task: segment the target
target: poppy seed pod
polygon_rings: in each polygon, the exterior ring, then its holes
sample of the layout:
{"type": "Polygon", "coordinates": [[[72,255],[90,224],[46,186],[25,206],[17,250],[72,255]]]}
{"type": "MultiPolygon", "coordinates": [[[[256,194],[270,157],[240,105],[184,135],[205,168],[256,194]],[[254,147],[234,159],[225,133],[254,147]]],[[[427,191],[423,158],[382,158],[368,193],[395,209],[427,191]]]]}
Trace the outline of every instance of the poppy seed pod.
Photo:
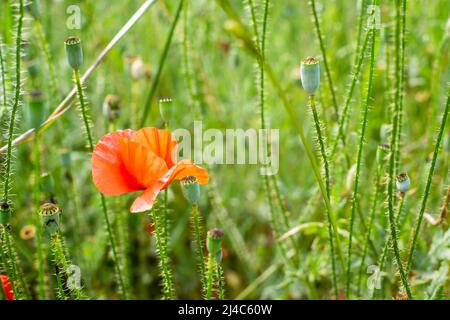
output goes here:
{"type": "Polygon", "coordinates": [[[181,180],[181,182],[183,194],[188,201],[192,204],[197,204],[198,201],[200,197],[200,186],[195,176],[187,176],[181,180]]]}
{"type": "Polygon", "coordinates": [[[49,235],[53,235],[59,230],[60,224],[60,220],[61,210],[56,204],[50,203],[45,203],[40,207],[39,214],[41,222],[41,223],[43,227],[49,235]]]}
{"type": "Polygon", "coordinates": [[[159,101],[159,109],[161,117],[164,121],[166,124],[171,122],[171,121],[173,117],[173,107],[172,100],[169,98],[164,98],[159,101]]]}
{"type": "Polygon", "coordinates": [[[24,240],[30,240],[34,239],[36,232],[36,228],[34,225],[30,224],[31,225],[25,225],[20,231],[20,238],[24,240]]]}
{"type": "Polygon", "coordinates": [[[206,243],[207,247],[209,253],[214,256],[217,262],[220,262],[222,258],[222,241],[224,234],[223,230],[222,230],[218,228],[214,228],[210,230],[209,230],[207,235],[207,239],[206,243]]]}
{"type": "Polygon", "coordinates": [[[79,38],[75,37],[70,37],[66,39],[65,44],[65,48],[68,61],[69,65],[75,70],[79,70],[80,68],[83,63],[83,52],[82,48],[81,41],[79,38]]]}
{"type": "Polygon", "coordinates": [[[318,88],[320,84],[320,67],[319,60],[313,57],[308,57],[301,62],[300,71],[301,82],[304,89],[309,95],[314,95],[318,88]]]}
{"type": "Polygon", "coordinates": [[[405,174],[404,172],[402,173],[400,173],[396,178],[396,186],[398,191],[403,192],[403,193],[408,191],[410,187],[410,179],[406,172],[405,174]]]}
{"type": "Polygon", "coordinates": [[[39,20],[40,18],[40,4],[39,0],[33,0],[27,4],[26,5],[26,9],[29,13],[35,20],[39,20]]]}

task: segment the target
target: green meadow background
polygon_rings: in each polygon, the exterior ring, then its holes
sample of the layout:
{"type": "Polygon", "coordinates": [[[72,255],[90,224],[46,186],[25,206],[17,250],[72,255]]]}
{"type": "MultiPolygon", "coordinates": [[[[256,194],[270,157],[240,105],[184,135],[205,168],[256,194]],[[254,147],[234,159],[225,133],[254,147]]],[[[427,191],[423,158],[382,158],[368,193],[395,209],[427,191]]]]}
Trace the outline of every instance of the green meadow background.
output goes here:
{"type": "MultiPolygon", "coordinates": [[[[265,88],[266,125],[279,131],[280,167],[276,178],[282,201],[287,210],[289,228],[283,228],[282,233],[294,230],[288,239],[275,233],[259,165],[208,165],[211,182],[202,187],[200,209],[205,230],[218,226],[225,231],[223,265],[227,299],[334,299],[325,208],[309,160],[278,95],[267,78],[265,88]],[[280,245],[293,255],[297,268],[289,269],[279,249],[280,245]],[[293,239],[298,250],[294,250],[289,239],[293,239]]],[[[35,142],[31,141],[15,146],[12,197],[14,211],[10,226],[26,284],[35,299],[37,275],[34,239],[26,240],[20,233],[25,226],[37,223],[37,202],[55,201],[62,209],[62,231],[72,263],[80,267],[82,284],[90,299],[119,299],[111,258],[97,192],[92,182],[90,156],[86,149],[79,113],[75,106],[40,134],[39,142],[41,153],[39,195],[34,194],[36,182],[35,142]]],[[[187,11],[182,11],[161,74],[145,126],[162,128],[164,124],[159,113],[158,98],[171,97],[174,111],[171,127],[193,130],[193,120],[201,120],[205,129],[259,128],[259,70],[255,59],[225,27],[228,18],[215,0],[188,0],[187,11]]],[[[450,31],[449,2],[444,0],[407,1],[406,29],[404,110],[399,170],[407,172],[412,185],[406,195],[399,237],[401,251],[403,256],[420,207],[436,135],[446,103],[449,77],[448,54],[450,31]]],[[[74,1],[43,0],[41,4],[41,24],[56,75],[57,95],[52,92],[47,60],[41,48],[33,19],[26,13],[23,52],[23,101],[15,133],[20,134],[44,120],[73,88],[72,73],[66,61],[64,41],[69,35],[82,38],[84,57],[83,73],[144,0],[116,0],[74,1]],[[66,25],[69,5],[77,5],[81,10],[81,30],[69,30],[66,25]],[[30,111],[36,101],[45,105],[44,114],[34,115],[30,111]],[[31,94],[37,90],[43,95],[37,99],[31,94]]],[[[165,44],[179,1],[170,0],[156,2],[110,52],[85,84],[95,140],[112,130],[102,111],[105,98],[109,93],[120,97],[120,115],[116,127],[138,129],[131,121],[136,115],[140,120],[156,75],[165,44]],[[129,67],[133,57],[142,59],[148,75],[134,80],[129,67]]],[[[391,74],[394,58],[395,1],[380,0],[379,11],[382,26],[377,35],[372,96],[363,153],[359,191],[360,207],[354,223],[352,270],[352,299],[373,298],[367,282],[373,274],[366,267],[377,264],[387,236],[386,196],[383,191],[376,208],[371,237],[371,245],[364,263],[360,266],[375,184],[377,145],[389,142],[388,126],[392,119],[392,95],[395,85],[391,74]]],[[[299,74],[300,61],[309,55],[320,58],[322,80],[316,99],[327,143],[333,141],[338,127],[310,9],[307,0],[269,1],[265,57],[297,113],[309,142],[316,147],[316,134],[307,96],[301,85],[299,74]]],[[[130,266],[126,276],[130,286],[130,297],[137,299],[161,299],[161,281],[150,216],[146,213],[132,214],[128,210],[137,194],[107,198],[110,215],[122,260],[130,266]]],[[[360,6],[371,1],[320,0],[316,4],[339,111],[343,108],[355,60],[360,6]]],[[[424,218],[409,282],[416,298],[448,299],[450,234],[445,220],[436,227],[424,218]]],[[[191,239],[190,207],[177,182],[169,187],[170,240],[169,251],[177,298],[202,299],[196,259],[191,239]]],[[[336,156],[331,163],[332,197],[343,249],[346,254],[351,206],[353,171],[346,163],[344,150],[340,144],[336,156]]],[[[449,185],[450,133],[447,122],[425,212],[438,219],[449,185]]],[[[354,165],[356,161],[362,112],[369,73],[369,57],[367,52],[351,103],[345,151],[354,165]]],[[[14,17],[10,0],[1,0],[0,5],[0,33],[8,71],[13,71],[14,17]]],[[[380,289],[375,291],[375,299],[398,299],[399,281],[391,251],[389,251],[380,289]]],[[[231,4],[249,30],[253,30],[248,1],[232,0],[231,4]]],[[[50,297],[54,298],[54,267],[49,255],[45,264],[50,297]]],[[[264,1],[254,0],[257,24],[263,24],[264,1]]],[[[346,271],[337,266],[339,297],[343,297],[346,271]]],[[[7,119],[8,107],[2,105],[2,118],[7,119]]],[[[2,146],[6,143],[6,134],[1,137],[2,146]]],[[[278,212],[281,206],[273,196],[278,212]]]]}

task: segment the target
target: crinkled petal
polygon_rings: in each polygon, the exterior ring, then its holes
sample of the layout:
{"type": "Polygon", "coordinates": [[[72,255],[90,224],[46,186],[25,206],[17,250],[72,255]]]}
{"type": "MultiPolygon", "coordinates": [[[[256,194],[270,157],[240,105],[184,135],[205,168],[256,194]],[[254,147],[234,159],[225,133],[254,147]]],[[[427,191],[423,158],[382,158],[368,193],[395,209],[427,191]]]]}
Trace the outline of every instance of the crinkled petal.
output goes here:
{"type": "Polygon", "coordinates": [[[167,172],[168,168],[164,160],[148,149],[141,145],[141,144],[126,138],[121,138],[119,141],[119,145],[121,157],[124,166],[129,173],[135,180],[139,186],[140,190],[149,188],[151,186],[161,177],[167,172]]]}
{"type": "Polygon", "coordinates": [[[169,170],[160,180],[163,184],[161,190],[165,189],[173,180],[180,180],[184,178],[189,176],[193,176],[197,178],[198,183],[202,184],[206,184],[208,182],[209,178],[207,170],[194,164],[191,160],[182,160],[169,170]]]}
{"type": "Polygon", "coordinates": [[[155,128],[142,128],[136,132],[132,139],[132,140],[137,142],[141,144],[153,152],[158,156],[162,158],[166,163],[169,169],[175,165],[176,159],[177,145],[177,141],[173,137],[171,133],[167,130],[162,130],[155,128]]]}
{"type": "Polygon", "coordinates": [[[119,139],[124,138],[131,138],[134,134],[133,130],[128,129],[128,130],[119,131],[108,134],[102,137],[94,149],[91,162],[92,164],[92,170],[93,182],[100,192],[109,195],[118,195],[139,190],[142,189],[126,169],[121,158],[119,146],[119,139]]]}

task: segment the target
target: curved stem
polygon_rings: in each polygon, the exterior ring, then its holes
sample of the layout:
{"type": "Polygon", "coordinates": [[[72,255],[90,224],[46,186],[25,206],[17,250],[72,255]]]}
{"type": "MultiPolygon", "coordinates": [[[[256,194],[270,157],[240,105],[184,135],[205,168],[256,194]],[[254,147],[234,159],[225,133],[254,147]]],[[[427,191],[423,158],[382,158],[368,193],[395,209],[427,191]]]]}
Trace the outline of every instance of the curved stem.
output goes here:
{"type": "Polygon", "coordinates": [[[447,99],[445,109],[442,117],[442,121],[440,126],[435,145],[432,159],[428,175],[424,192],[418,216],[416,221],[414,230],[411,236],[410,241],[411,244],[409,250],[409,254],[407,260],[406,271],[409,272],[411,268],[417,241],[420,230],[421,225],[425,211],[430,191],[433,176],[436,165],[437,157],[447,121],[449,111],[450,99],[450,85],[447,91],[447,99]]]}

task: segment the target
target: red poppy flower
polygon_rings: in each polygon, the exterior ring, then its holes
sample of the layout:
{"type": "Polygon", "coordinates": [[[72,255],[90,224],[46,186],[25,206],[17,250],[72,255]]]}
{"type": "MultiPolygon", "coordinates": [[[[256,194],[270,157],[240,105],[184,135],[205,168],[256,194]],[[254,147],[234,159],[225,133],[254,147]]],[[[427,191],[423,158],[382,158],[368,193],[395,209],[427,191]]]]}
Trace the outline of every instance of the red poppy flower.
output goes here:
{"type": "Polygon", "coordinates": [[[150,210],[159,192],[163,190],[174,180],[180,180],[188,176],[194,176],[200,184],[208,183],[208,174],[206,170],[194,164],[189,160],[176,161],[177,144],[169,131],[152,128],[144,128],[137,131],[129,129],[110,133],[102,137],[94,149],[92,160],[92,173],[95,186],[105,195],[117,195],[139,191],[144,191],[134,202],[130,208],[130,212],[140,212],[150,210]]]}
{"type": "Polygon", "coordinates": [[[3,289],[6,295],[6,299],[9,300],[15,300],[14,293],[13,293],[11,285],[9,279],[6,275],[0,275],[0,279],[3,287],[3,289]]]}

